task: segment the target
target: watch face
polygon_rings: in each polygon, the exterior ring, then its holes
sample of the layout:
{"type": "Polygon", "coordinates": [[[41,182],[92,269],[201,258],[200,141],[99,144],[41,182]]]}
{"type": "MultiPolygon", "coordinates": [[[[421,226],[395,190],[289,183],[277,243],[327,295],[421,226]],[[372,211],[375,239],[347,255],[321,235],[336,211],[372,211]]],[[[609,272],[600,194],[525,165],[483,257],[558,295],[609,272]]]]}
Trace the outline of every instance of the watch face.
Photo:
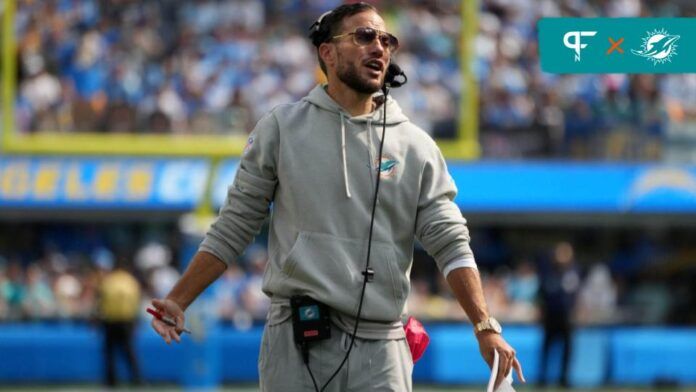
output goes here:
{"type": "Polygon", "coordinates": [[[502,328],[498,321],[494,318],[490,318],[489,321],[491,327],[495,332],[500,333],[502,332],[502,328]]]}

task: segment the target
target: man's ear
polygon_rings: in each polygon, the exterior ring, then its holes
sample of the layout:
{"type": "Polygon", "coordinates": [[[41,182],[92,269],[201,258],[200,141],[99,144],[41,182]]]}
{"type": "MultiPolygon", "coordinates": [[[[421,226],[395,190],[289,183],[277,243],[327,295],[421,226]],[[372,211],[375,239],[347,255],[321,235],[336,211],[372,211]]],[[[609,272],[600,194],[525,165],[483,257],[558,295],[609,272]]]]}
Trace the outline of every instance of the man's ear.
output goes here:
{"type": "Polygon", "coordinates": [[[328,67],[334,68],[337,60],[336,46],[328,43],[323,43],[319,46],[318,51],[319,55],[328,69],[328,67]]]}

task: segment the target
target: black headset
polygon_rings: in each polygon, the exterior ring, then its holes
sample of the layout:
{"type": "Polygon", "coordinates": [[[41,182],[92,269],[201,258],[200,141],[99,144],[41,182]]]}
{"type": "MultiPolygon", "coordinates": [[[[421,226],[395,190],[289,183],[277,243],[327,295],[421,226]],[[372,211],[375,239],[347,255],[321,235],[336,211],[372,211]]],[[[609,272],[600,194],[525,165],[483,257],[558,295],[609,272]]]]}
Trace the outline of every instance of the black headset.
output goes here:
{"type": "Polygon", "coordinates": [[[310,30],[309,37],[313,45],[317,48],[329,38],[330,31],[327,25],[323,22],[324,18],[333,13],[332,11],[328,11],[323,14],[310,26],[310,30]]]}
{"type": "MultiPolygon", "coordinates": [[[[390,88],[399,88],[407,83],[408,79],[401,67],[394,62],[390,62],[386,73],[384,82],[384,86],[390,88]],[[397,80],[398,77],[401,80],[397,80]]],[[[386,97],[387,92],[385,92],[386,97]]]]}
{"type": "MultiPolygon", "coordinates": [[[[307,356],[305,354],[305,364],[313,383],[316,392],[323,392],[324,390],[336,376],[347,361],[352,350],[360,321],[360,317],[365,296],[366,284],[374,279],[374,271],[370,266],[370,256],[376,207],[381,175],[380,170],[382,162],[382,156],[386,131],[386,111],[387,99],[390,88],[398,88],[407,83],[408,79],[400,67],[391,60],[385,75],[384,82],[381,89],[384,95],[383,112],[383,126],[382,135],[379,148],[379,162],[377,166],[377,171],[374,198],[373,196],[368,241],[365,269],[361,272],[364,277],[359,302],[358,308],[355,319],[355,325],[351,338],[350,345],[343,360],[328,380],[319,388],[310,367],[307,356]]],[[[309,37],[313,45],[317,48],[329,38],[330,31],[329,27],[326,23],[322,23],[326,17],[330,15],[333,11],[328,11],[320,16],[310,27],[309,37]]]]}

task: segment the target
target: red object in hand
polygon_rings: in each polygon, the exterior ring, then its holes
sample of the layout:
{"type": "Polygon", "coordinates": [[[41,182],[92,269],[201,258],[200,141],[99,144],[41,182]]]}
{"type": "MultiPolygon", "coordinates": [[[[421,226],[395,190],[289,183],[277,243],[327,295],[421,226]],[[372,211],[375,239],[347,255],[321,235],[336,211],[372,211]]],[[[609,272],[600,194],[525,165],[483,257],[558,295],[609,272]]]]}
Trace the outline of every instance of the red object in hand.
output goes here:
{"type": "MultiPolygon", "coordinates": [[[[151,315],[157,319],[162,321],[166,324],[170,326],[176,327],[176,323],[175,321],[156,310],[151,308],[147,308],[146,311],[151,314],[151,315]]],[[[182,331],[190,334],[191,332],[190,330],[184,327],[182,331]]]]}
{"type": "Polygon", "coordinates": [[[429,336],[420,322],[411,316],[404,327],[406,335],[406,339],[408,343],[414,363],[419,360],[425,351],[430,341],[429,336]]]}

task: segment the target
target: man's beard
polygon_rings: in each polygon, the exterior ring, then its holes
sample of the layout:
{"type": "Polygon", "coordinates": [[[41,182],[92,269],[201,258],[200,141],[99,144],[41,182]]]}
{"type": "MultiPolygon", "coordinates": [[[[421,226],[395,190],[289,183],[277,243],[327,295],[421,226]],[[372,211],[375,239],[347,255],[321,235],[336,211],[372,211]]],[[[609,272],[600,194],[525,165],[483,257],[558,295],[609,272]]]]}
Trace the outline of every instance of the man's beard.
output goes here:
{"type": "Polygon", "coordinates": [[[337,70],[337,76],[343,83],[359,93],[366,94],[373,94],[380,90],[381,86],[377,83],[375,84],[363,79],[359,76],[358,71],[353,63],[345,63],[345,65],[337,70]]]}

